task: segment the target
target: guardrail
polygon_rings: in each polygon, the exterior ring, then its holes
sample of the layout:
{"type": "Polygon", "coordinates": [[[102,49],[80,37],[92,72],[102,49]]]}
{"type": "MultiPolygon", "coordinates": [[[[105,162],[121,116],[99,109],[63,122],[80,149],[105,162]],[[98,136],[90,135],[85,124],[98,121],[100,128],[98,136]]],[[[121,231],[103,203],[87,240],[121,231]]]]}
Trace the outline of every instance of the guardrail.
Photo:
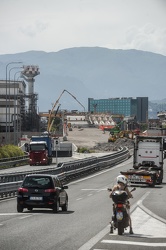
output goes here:
{"type": "Polygon", "coordinates": [[[64,181],[65,182],[69,182],[74,179],[79,178],[84,175],[87,175],[93,172],[102,170],[103,169],[112,167],[116,164],[122,162],[130,157],[130,153],[128,149],[125,147],[126,148],[121,148],[118,152],[100,157],[92,157],[79,160],[75,161],[66,162],[62,163],[60,167],[55,168],[50,168],[39,170],[20,172],[5,174],[1,174],[0,177],[0,198],[2,199],[14,196],[16,195],[18,187],[21,185],[22,181],[27,174],[36,174],[38,173],[43,174],[41,173],[49,174],[58,175],[60,179],[64,181]]]}
{"type": "Polygon", "coordinates": [[[9,167],[14,167],[18,164],[23,163],[21,164],[28,163],[29,157],[28,155],[23,155],[25,156],[19,156],[15,157],[7,158],[0,159],[0,166],[3,167],[7,167],[11,166],[9,167]]]}

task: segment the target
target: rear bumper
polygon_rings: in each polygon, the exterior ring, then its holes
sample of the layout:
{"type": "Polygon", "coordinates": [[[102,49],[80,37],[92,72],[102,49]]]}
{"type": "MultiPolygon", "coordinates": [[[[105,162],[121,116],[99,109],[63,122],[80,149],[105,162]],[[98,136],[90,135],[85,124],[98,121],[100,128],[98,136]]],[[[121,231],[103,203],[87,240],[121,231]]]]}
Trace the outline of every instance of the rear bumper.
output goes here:
{"type": "Polygon", "coordinates": [[[17,199],[17,203],[25,208],[31,207],[36,208],[52,208],[55,203],[55,201],[53,200],[41,201],[37,201],[23,200],[17,199]]]}

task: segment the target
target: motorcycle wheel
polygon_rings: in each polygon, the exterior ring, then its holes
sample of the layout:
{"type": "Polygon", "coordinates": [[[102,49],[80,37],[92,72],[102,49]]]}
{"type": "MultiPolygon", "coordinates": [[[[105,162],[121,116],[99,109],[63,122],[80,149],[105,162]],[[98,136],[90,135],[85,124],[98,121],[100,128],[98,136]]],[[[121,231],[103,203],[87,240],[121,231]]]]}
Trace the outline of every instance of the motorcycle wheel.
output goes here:
{"type": "Polygon", "coordinates": [[[124,232],[124,230],[123,223],[119,222],[121,223],[118,223],[118,235],[122,235],[124,232]]]}

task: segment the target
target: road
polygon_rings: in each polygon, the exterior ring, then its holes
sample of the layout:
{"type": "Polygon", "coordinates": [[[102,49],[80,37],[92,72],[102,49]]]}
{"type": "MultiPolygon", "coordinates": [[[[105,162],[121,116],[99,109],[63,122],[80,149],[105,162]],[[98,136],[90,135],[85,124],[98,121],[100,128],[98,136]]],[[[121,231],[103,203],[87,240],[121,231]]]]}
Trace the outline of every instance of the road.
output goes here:
{"type": "MultiPolygon", "coordinates": [[[[112,206],[112,202],[108,197],[107,187],[112,187],[115,182],[116,177],[119,173],[121,169],[129,169],[132,165],[132,157],[125,162],[104,171],[74,182],[69,183],[68,196],[69,194],[69,208],[68,212],[60,212],[54,215],[51,210],[43,209],[35,209],[30,213],[27,209],[22,213],[16,213],[16,198],[0,202],[0,250],[19,250],[21,249],[28,250],[91,250],[110,249],[127,250],[135,249],[135,250],[154,249],[166,249],[166,215],[165,211],[166,197],[166,180],[165,176],[163,184],[154,188],[144,187],[137,187],[136,191],[133,193],[134,197],[131,201],[131,206],[134,235],[129,235],[127,230],[124,236],[118,236],[116,231],[113,235],[109,235],[109,223],[111,215],[112,206]]],[[[163,174],[166,176],[166,172],[163,174]]]]}

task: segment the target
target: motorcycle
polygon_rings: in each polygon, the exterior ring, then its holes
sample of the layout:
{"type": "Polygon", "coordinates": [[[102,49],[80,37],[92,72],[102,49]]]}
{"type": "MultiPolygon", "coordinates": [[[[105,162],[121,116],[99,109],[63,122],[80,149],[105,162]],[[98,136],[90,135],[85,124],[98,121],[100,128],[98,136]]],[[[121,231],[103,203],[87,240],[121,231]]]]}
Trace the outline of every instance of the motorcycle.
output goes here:
{"type": "MultiPolygon", "coordinates": [[[[114,233],[113,232],[114,229],[118,229],[118,235],[122,235],[123,234],[125,229],[130,226],[129,220],[129,216],[127,210],[129,209],[130,205],[128,200],[128,196],[125,190],[117,190],[112,193],[112,199],[114,203],[113,206],[113,213],[112,220],[110,228],[110,233],[114,233]]],[[[129,192],[131,192],[137,189],[135,188],[134,188],[129,192]]],[[[108,191],[112,191],[112,190],[108,188],[108,191]]]]}

